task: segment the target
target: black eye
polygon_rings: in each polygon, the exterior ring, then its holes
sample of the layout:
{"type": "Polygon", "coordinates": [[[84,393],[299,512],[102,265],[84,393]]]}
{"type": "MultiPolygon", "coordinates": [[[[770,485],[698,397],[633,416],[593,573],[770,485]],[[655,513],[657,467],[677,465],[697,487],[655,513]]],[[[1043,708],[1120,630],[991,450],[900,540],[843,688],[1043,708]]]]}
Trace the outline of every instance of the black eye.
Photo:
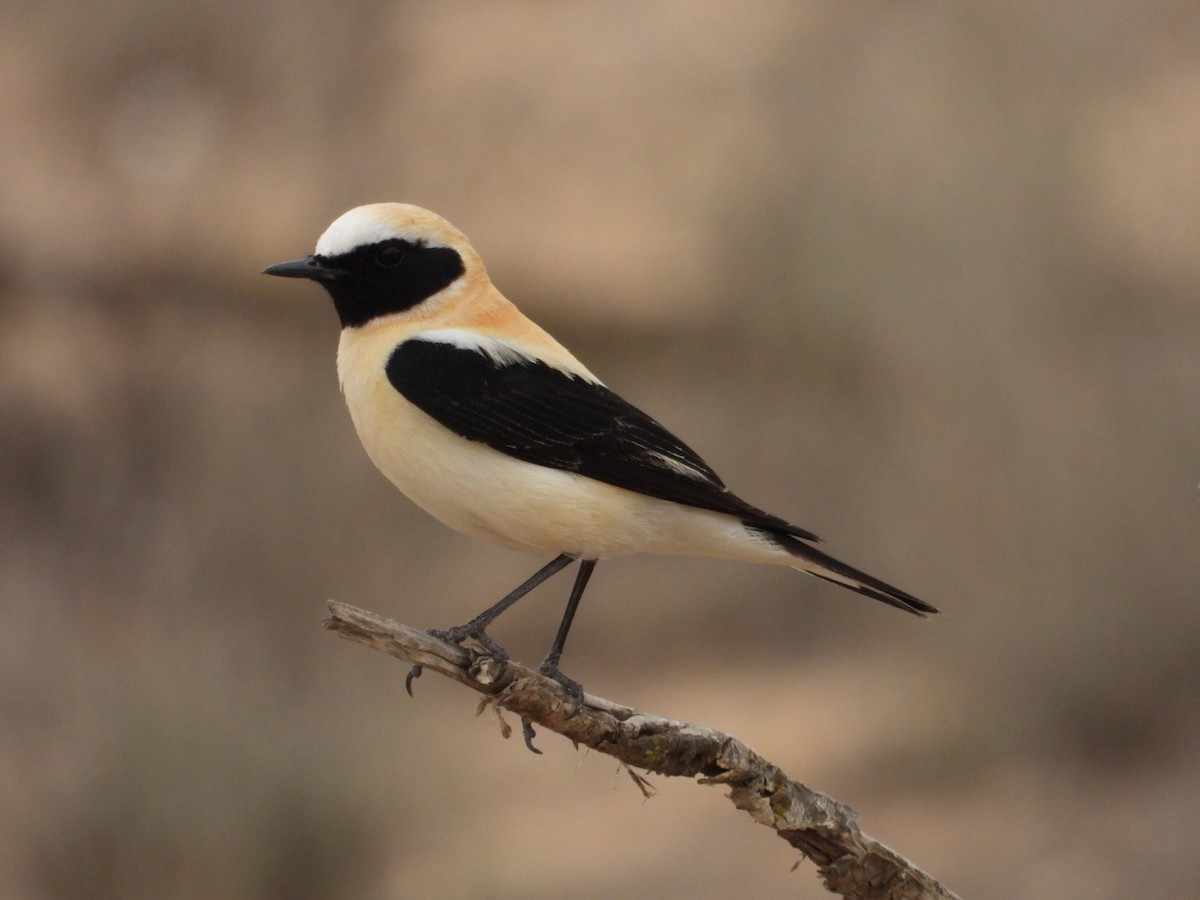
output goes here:
{"type": "Polygon", "coordinates": [[[377,265],[387,268],[391,268],[396,266],[403,261],[405,254],[403,249],[394,245],[387,245],[379,249],[375,254],[375,261],[377,265]]]}

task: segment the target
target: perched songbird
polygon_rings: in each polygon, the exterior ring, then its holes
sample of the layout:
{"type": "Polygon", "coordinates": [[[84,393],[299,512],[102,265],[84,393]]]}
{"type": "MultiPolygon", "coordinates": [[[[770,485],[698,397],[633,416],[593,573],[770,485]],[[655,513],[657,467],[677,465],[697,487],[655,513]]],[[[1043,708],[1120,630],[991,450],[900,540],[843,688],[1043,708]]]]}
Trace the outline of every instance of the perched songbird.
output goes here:
{"type": "Polygon", "coordinates": [[[563,346],[523,314],[493,285],[479,256],[462,233],[435,213],[411,205],[387,203],[354,208],[333,222],[318,241],[314,255],[268,267],[265,274],[314,280],[330,293],[342,326],[337,362],[339,378],[356,430],[372,462],[404,493],[435,518],[466,534],[554,559],[498,603],[466,624],[437,634],[457,643],[471,637],[496,654],[503,652],[485,633],[490,622],[537,585],[577,559],[581,564],[559,629],[540,671],[561,683],[579,704],[582,688],[559,671],[558,662],[578,603],[597,560],[637,552],[696,555],[789,566],[917,615],[938,612],[932,605],[814,549],[816,535],[739,499],[696,452],[643,412],[610,390],[563,346]]]}

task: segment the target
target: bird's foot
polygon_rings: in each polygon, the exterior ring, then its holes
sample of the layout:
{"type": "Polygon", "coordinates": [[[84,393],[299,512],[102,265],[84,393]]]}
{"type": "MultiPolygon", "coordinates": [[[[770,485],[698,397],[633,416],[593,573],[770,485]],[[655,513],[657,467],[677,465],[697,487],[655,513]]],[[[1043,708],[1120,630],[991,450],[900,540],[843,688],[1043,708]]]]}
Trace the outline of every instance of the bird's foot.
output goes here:
{"type": "Polygon", "coordinates": [[[571,718],[578,714],[583,705],[584,699],[584,693],[581,685],[577,682],[563,674],[553,660],[547,659],[537,668],[540,674],[558,683],[565,691],[572,701],[572,706],[566,717],[571,718]]]}
{"type": "MultiPolygon", "coordinates": [[[[547,659],[537,668],[540,674],[558,683],[572,700],[572,706],[566,717],[571,718],[578,714],[583,705],[584,699],[584,693],[581,685],[577,682],[561,673],[556,663],[551,659],[547,659]]],[[[522,716],[522,731],[525,744],[530,751],[540,755],[541,751],[533,745],[535,731],[530,720],[522,716]]]]}
{"type": "MultiPolygon", "coordinates": [[[[430,629],[426,633],[439,639],[459,646],[468,639],[472,640],[482,648],[484,654],[502,663],[508,661],[509,657],[506,651],[486,633],[485,626],[470,622],[463,625],[447,629],[430,629]]],[[[424,667],[415,664],[406,675],[405,684],[406,690],[411,698],[413,695],[412,684],[415,679],[420,678],[424,667]]]]}
{"type": "Polygon", "coordinates": [[[485,654],[505,663],[509,658],[507,652],[486,633],[484,626],[471,623],[444,630],[430,630],[430,634],[450,643],[458,645],[469,639],[478,644],[485,654]]]}

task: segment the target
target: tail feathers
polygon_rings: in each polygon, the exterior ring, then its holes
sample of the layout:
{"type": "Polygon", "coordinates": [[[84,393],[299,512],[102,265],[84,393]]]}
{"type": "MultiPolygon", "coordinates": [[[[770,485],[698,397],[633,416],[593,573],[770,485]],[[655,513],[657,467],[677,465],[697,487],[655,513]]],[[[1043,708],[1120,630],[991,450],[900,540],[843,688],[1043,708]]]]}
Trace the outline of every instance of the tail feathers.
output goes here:
{"type": "Polygon", "coordinates": [[[798,559],[798,567],[817,577],[902,610],[921,616],[940,613],[938,609],[910,594],[850,566],[806,544],[789,534],[755,528],[762,534],[798,559]]]}

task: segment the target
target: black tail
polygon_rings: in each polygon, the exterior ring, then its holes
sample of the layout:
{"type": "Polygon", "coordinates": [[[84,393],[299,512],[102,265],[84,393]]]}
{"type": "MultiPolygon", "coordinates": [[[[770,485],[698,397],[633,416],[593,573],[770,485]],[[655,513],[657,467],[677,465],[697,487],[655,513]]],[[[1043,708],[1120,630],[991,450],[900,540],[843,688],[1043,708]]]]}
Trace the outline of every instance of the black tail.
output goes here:
{"type": "Polygon", "coordinates": [[[922,617],[940,612],[937,608],[895,587],[854,568],[818,550],[787,533],[747,525],[796,557],[801,563],[798,567],[815,576],[889,605],[922,617]]]}

